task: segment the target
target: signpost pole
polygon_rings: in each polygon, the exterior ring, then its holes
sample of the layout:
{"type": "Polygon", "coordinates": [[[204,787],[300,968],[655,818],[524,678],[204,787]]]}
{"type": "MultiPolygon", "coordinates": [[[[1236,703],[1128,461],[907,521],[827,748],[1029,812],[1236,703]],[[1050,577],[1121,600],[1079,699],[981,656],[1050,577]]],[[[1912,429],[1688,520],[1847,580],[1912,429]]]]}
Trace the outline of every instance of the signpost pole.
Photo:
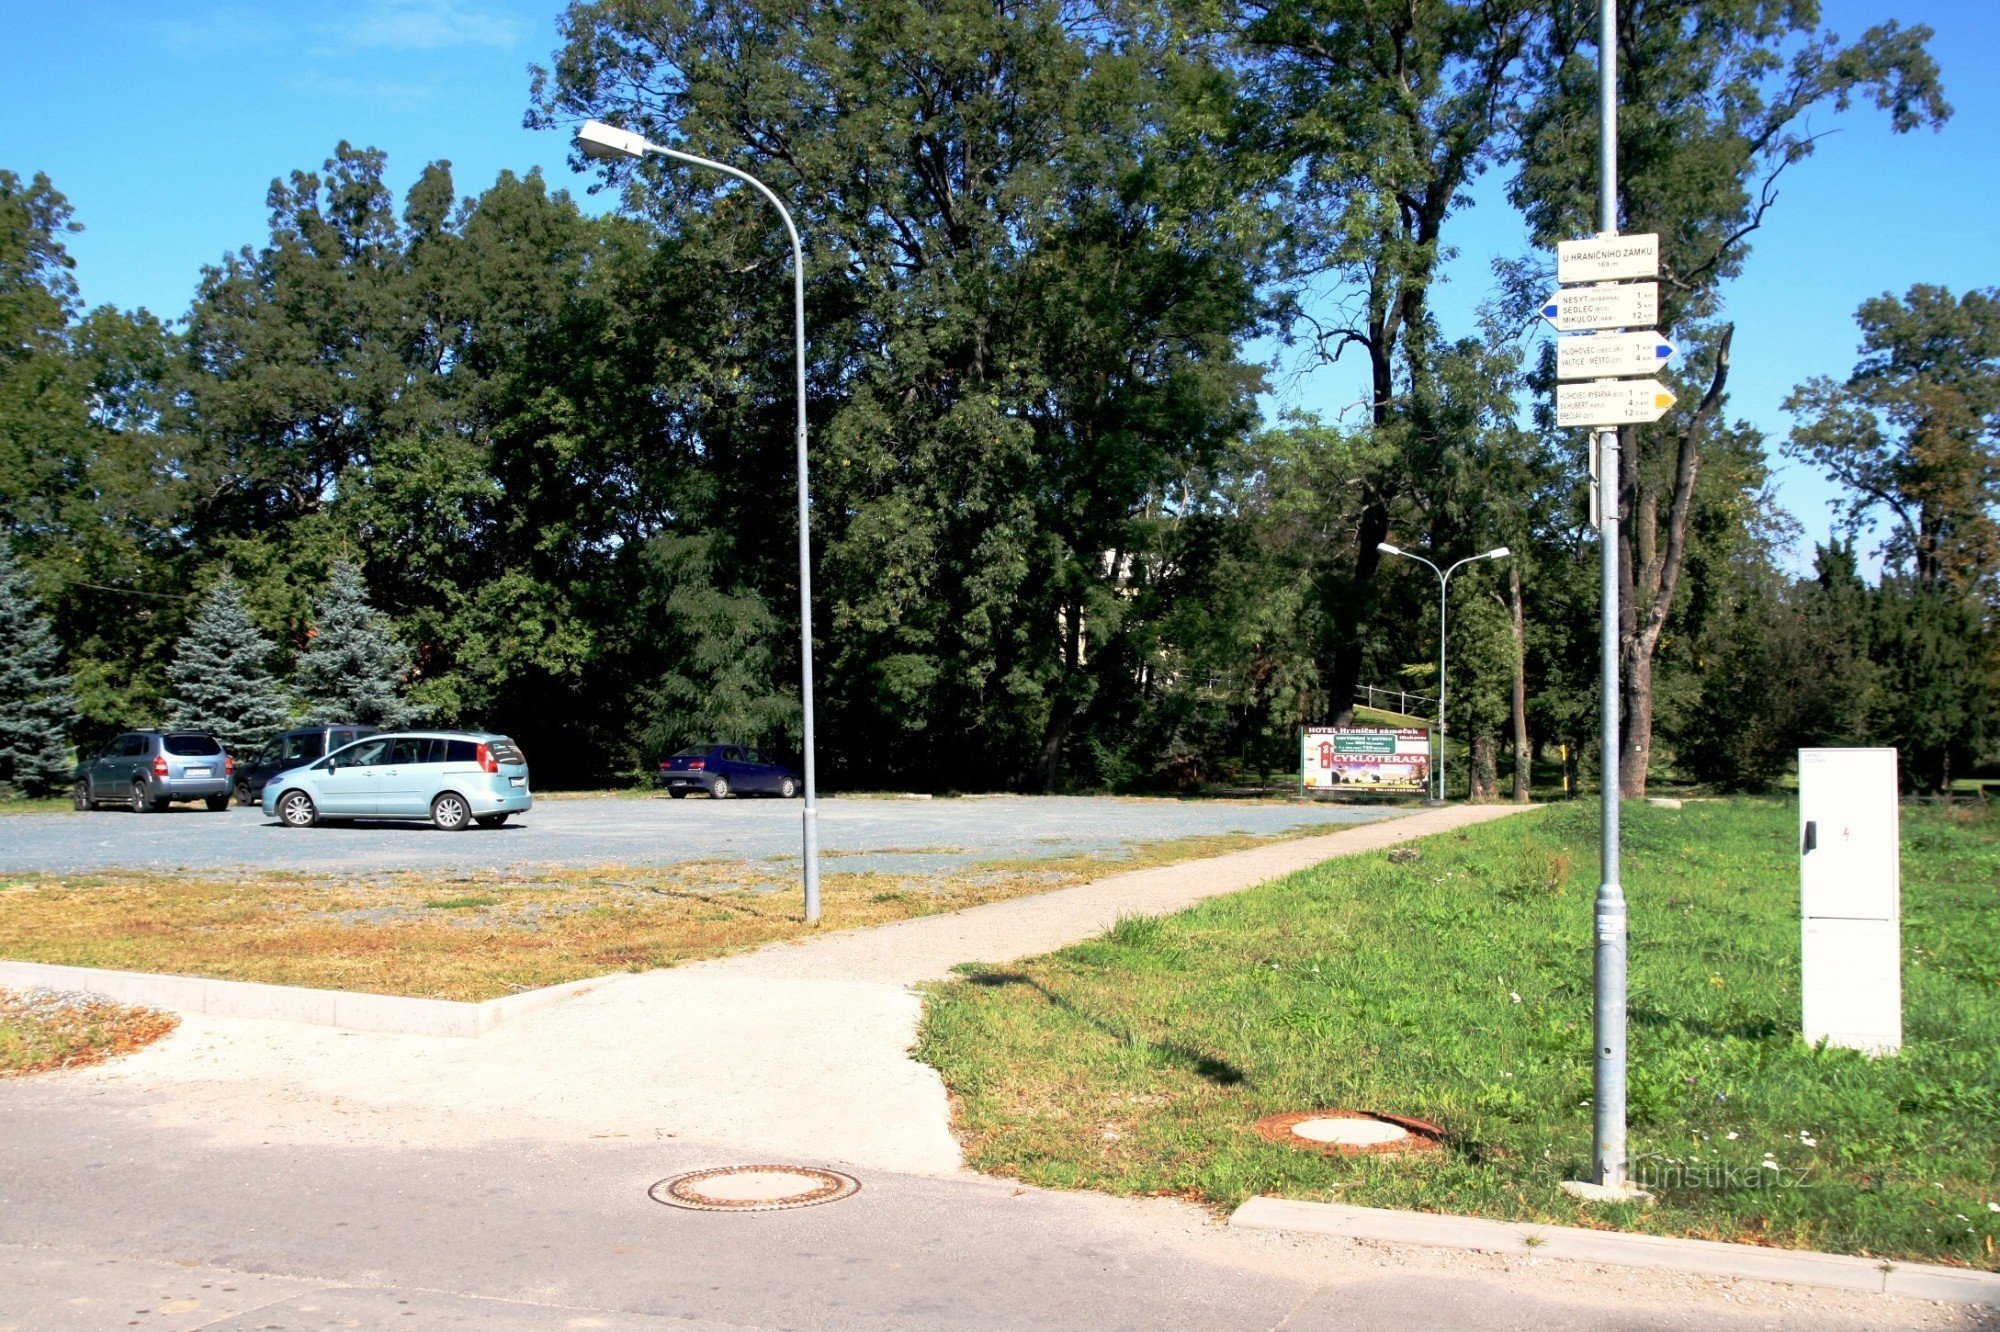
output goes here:
{"type": "MultiPolygon", "coordinates": [[[[1594,984],[1593,1176],[1598,1185],[1616,1188],[1626,1185],[1626,1087],[1627,909],[1620,880],[1619,665],[1619,521],[1620,467],[1618,427],[1597,432],[1601,571],[1601,704],[1602,748],[1601,877],[1595,905],[1594,984]]],[[[1615,237],[1618,228],[1616,16],[1613,0],[1600,0],[1599,58],[1601,234],[1615,237]]]]}

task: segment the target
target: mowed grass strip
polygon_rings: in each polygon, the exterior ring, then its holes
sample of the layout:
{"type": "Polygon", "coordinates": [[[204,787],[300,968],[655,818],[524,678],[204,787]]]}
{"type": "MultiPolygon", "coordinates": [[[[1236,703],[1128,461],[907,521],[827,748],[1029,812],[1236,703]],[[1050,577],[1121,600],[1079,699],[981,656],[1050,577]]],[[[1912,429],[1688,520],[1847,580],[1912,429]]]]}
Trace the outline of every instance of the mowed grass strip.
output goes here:
{"type": "Polygon", "coordinates": [[[1255,1194],[1596,1227],[2000,1268],[2000,811],[1904,809],[1905,1050],[1891,1059],[1807,1046],[1800,1037],[1796,806],[1775,800],[1627,808],[1625,878],[1631,908],[1629,1101],[1634,1172],[1658,1194],[1657,1206],[1577,1204],[1558,1183],[1587,1176],[1591,1133],[1592,910],[1597,878],[1595,806],[1569,804],[1317,868],[1168,917],[1126,920],[1103,938],[1009,968],[974,968],[931,994],[918,1052],[948,1083],[971,1165],[1046,1186],[1181,1196],[1226,1209],[1255,1194]],[[1448,1130],[1449,1151],[1418,1156],[1329,1157],[1266,1142],[1250,1126],[1266,1114],[1333,1107],[1426,1117],[1448,1130]]]}
{"type": "Polygon", "coordinates": [[[0,1077],[17,1076],[94,1064],[139,1049],[169,1033],[179,1022],[172,1014],[74,995],[0,989],[0,1077]]]}
{"type": "MultiPolygon", "coordinates": [[[[666,966],[814,933],[803,921],[796,865],[711,860],[663,867],[601,866],[561,871],[409,872],[342,880],[265,871],[236,874],[132,872],[0,877],[0,958],[445,999],[476,1001],[612,972],[666,966]]],[[[984,862],[935,873],[829,872],[822,877],[822,930],[866,926],[1041,892],[1120,872],[1223,853],[1338,829],[1314,826],[1279,835],[1223,834],[1137,845],[1127,854],[984,862]]]]}

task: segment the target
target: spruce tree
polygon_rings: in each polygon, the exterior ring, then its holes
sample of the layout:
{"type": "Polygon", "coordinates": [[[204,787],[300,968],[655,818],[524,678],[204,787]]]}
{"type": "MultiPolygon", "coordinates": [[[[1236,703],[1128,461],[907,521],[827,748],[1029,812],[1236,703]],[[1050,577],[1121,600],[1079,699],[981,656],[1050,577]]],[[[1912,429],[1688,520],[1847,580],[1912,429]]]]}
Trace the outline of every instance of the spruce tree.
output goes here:
{"type": "Polygon", "coordinates": [[[274,646],[250,618],[237,581],[226,572],[210,592],[184,635],[169,671],[168,722],[174,727],[204,731],[215,736],[232,755],[252,754],[285,727],[290,712],[283,690],[267,666],[274,646]]]}
{"type": "Polygon", "coordinates": [[[402,686],[410,666],[409,655],[395,635],[388,616],[370,605],[359,567],[344,558],[334,563],[328,586],[316,604],[311,642],[297,660],[293,683],[312,721],[324,723],[353,722],[391,728],[411,723],[418,714],[403,695],[402,686]]]}
{"type": "Polygon", "coordinates": [[[58,669],[59,646],[33,599],[26,574],[16,565],[4,544],[0,544],[0,791],[42,796],[66,788],[72,769],[67,728],[76,717],[68,675],[58,669]]]}

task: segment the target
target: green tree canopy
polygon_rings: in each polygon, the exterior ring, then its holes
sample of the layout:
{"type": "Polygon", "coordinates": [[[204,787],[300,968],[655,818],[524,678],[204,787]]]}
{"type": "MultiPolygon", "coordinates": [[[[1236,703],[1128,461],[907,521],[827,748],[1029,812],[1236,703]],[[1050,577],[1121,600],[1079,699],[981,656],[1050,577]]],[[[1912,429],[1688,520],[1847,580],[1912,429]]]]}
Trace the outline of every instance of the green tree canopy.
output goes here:
{"type": "Polygon", "coordinates": [[[39,613],[26,576],[0,540],[0,791],[42,796],[66,788],[72,768],[67,728],[75,719],[70,677],[60,669],[60,647],[46,620],[39,613]]]}
{"type": "Polygon", "coordinates": [[[296,661],[293,684],[308,720],[321,723],[359,723],[388,728],[409,724],[418,715],[403,694],[411,660],[386,616],[371,604],[358,566],[344,557],[333,563],[325,590],[315,604],[310,639],[296,661]]]}
{"type": "Polygon", "coordinates": [[[284,728],[290,715],[287,700],[268,666],[275,646],[249,616],[239,583],[226,570],[216,581],[178,643],[168,675],[167,725],[210,733],[235,755],[252,754],[284,728]]]}
{"type": "Polygon", "coordinates": [[[1943,287],[1919,283],[1900,299],[1887,294],[1863,303],[1855,316],[1863,334],[1860,360],[1844,383],[1818,376],[1797,388],[1783,406],[1801,417],[1785,449],[1789,454],[1815,465],[1850,491],[1847,512],[1849,529],[1858,529],[1877,513],[1890,523],[1883,556],[1924,584],[1985,590],[2000,609],[2000,587],[1989,582],[2000,569],[2000,287],[1969,292],[1959,299],[1943,287]]]}

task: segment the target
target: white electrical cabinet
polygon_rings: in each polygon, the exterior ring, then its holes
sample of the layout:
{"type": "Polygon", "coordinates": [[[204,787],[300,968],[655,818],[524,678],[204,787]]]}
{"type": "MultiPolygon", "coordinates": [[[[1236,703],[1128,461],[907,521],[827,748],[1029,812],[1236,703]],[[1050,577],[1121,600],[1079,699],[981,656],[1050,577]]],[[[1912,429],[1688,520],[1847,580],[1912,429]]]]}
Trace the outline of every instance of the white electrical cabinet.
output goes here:
{"type": "Polygon", "coordinates": [[[1803,1032],[1806,1040],[1882,1054],[1895,1053],[1901,1046],[1899,816],[1896,750],[1888,748],[1799,750],[1803,1032]]]}

